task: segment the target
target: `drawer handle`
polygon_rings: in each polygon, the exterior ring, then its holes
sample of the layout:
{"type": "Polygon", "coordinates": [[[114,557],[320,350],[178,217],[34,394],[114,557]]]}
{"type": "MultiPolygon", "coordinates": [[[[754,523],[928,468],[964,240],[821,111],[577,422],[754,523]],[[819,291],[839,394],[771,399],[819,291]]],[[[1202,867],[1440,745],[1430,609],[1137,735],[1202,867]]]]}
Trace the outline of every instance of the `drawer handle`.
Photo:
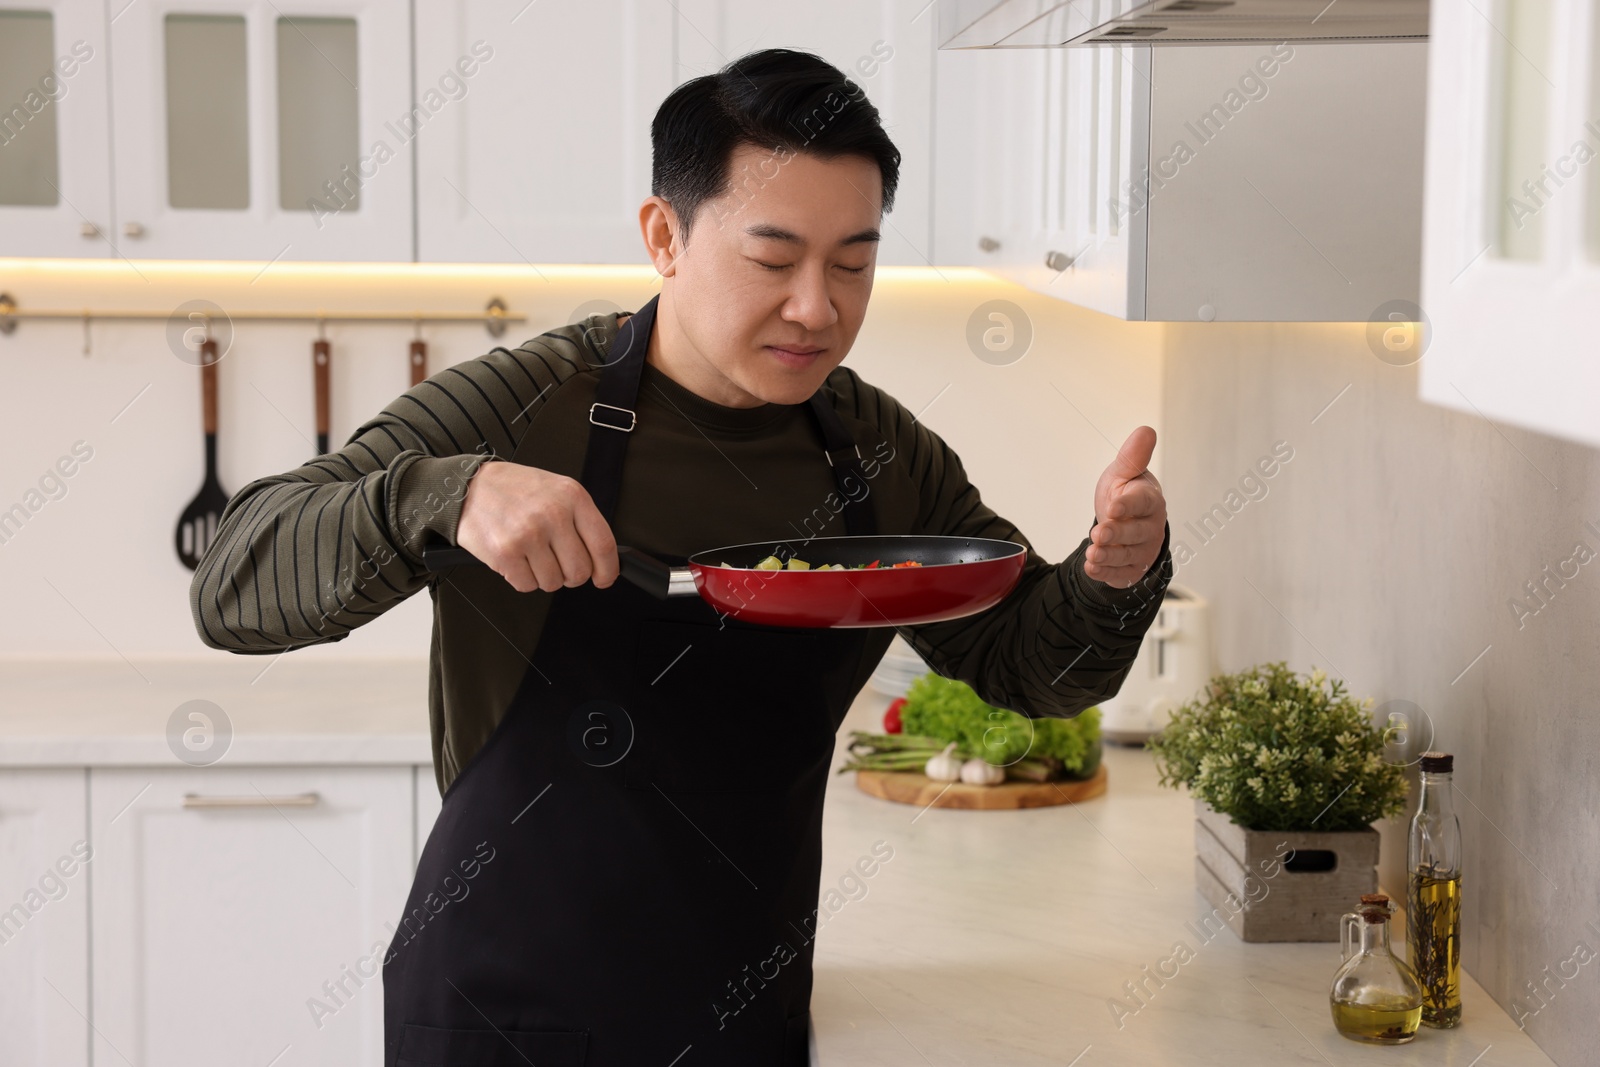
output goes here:
{"type": "Polygon", "coordinates": [[[181,805],[186,809],[285,807],[312,807],[320,801],[319,793],[313,792],[273,797],[260,795],[250,796],[235,796],[186,794],[181,805]]]}

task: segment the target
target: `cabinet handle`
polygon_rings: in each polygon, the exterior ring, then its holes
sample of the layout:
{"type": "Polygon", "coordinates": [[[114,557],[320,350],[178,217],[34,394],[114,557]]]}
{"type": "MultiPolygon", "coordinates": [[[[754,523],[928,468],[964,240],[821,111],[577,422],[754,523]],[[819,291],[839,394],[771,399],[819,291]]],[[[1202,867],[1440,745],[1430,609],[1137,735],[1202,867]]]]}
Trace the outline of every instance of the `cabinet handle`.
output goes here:
{"type": "Polygon", "coordinates": [[[1045,258],[1045,264],[1050,270],[1063,271],[1067,269],[1073,264],[1075,257],[1059,251],[1047,251],[1045,258]]]}
{"type": "Polygon", "coordinates": [[[124,223],[123,228],[124,237],[136,239],[142,238],[145,234],[145,229],[143,225],[136,221],[129,221],[124,223]]]}
{"type": "Polygon", "coordinates": [[[97,238],[102,234],[99,225],[88,221],[83,221],[80,226],[80,236],[90,239],[97,238]]]}
{"type": "Polygon", "coordinates": [[[992,253],[1001,249],[1001,242],[993,237],[987,236],[980,236],[977,243],[980,250],[987,253],[992,253]]]}
{"type": "Polygon", "coordinates": [[[185,794],[182,805],[185,809],[287,807],[310,807],[316,805],[321,798],[315,791],[292,795],[271,797],[260,795],[250,795],[238,796],[185,794]]]}

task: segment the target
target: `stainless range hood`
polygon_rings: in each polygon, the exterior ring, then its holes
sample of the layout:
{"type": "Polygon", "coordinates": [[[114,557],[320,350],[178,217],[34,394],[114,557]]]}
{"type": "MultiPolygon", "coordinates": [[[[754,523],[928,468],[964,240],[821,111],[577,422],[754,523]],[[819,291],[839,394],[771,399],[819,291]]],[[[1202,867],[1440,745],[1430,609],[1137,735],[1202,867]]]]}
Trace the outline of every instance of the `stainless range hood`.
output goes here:
{"type": "Polygon", "coordinates": [[[943,0],[939,5],[939,48],[1031,48],[1133,43],[1156,44],[1243,44],[1286,41],[1365,42],[1383,40],[1426,40],[1428,33],[1428,0],[1124,0],[943,0]]]}

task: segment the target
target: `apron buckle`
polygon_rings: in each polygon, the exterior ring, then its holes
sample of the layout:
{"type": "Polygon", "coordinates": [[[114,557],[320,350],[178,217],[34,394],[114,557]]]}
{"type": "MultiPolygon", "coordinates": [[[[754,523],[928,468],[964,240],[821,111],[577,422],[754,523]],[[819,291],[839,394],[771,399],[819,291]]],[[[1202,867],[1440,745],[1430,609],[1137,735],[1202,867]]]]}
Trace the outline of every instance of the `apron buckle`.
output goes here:
{"type": "Polygon", "coordinates": [[[592,424],[626,432],[632,432],[637,422],[636,413],[631,409],[598,402],[594,402],[589,410],[589,420],[592,424]],[[595,414],[597,408],[605,408],[615,411],[625,413],[630,421],[625,426],[620,424],[596,419],[595,414]]]}

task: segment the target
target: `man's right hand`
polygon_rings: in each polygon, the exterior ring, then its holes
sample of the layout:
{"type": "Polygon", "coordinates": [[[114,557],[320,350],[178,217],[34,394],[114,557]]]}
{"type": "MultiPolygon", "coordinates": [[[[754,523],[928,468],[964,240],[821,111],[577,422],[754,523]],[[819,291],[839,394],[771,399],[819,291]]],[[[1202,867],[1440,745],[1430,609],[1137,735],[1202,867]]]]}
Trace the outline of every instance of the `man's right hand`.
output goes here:
{"type": "Polygon", "coordinates": [[[575,479],[516,462],[494,461],[482,464],[471,477],[457,527],[456,543],[501,575],[519,592],[547,591],[579,586],[592,578],[596,587],[606,588],[618,578],[619,568],[616,541],[609,526],[585,488],[575,479]]]}

